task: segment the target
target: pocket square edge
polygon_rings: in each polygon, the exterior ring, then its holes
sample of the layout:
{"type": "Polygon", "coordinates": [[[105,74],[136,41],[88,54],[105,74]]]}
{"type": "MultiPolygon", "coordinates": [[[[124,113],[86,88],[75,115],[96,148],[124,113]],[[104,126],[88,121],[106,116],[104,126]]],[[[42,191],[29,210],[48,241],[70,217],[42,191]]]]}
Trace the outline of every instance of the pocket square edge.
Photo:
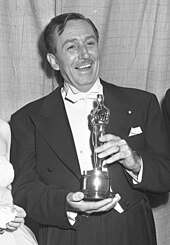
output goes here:
{"type": "Polygon", "coordinates": [[[128,134],[129,137],[137,135],[142,133],[142,130],[140,126],[136,127],[131,127],[129,135],[128,134]]]}

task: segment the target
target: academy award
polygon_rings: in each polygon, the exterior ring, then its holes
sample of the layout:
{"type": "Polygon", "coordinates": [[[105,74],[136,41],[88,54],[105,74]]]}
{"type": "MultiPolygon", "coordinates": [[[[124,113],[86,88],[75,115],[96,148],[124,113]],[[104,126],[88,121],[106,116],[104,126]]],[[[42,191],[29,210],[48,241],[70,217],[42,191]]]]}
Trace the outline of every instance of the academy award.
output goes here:
{"type": "Polygon", "coordinates": [[[92,111],[89,118],[91,127],[92,128],[91,133],[92,152],[93,164],[93,170],[85,171],[83,173],[81,180],[81,190],[84,194],[84,200],[92,201],[96,201],[104,199],[110,197],[112,197],[112,193],[110,191],[110,179],[108,173],[108,171],[103,171],[102,168],[103,163],[104,159],[98,158],[97,153],[94,152],[94,148],[103,144],[99,141],[99,137],[105,134],[105,129],[108,123],[109,123],[110,111],[104,104],[104,96],[98,93],[97,98],[97,105],[92,111]]]}

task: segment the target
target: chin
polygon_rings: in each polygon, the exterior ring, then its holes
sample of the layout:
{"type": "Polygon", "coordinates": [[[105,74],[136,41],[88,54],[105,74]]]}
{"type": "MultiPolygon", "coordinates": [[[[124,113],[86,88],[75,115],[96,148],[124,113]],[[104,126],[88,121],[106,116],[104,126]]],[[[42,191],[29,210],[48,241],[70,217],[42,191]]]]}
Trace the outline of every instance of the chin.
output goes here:
{"type": "Polygon", "coordinates": [[[92,85],[93,87],[94,82],[92,83],[86,83],[85,85],[85,83],[79,86],[79,88],[82,90],[80,91],[86,92],[91,89],[92,85]]]}

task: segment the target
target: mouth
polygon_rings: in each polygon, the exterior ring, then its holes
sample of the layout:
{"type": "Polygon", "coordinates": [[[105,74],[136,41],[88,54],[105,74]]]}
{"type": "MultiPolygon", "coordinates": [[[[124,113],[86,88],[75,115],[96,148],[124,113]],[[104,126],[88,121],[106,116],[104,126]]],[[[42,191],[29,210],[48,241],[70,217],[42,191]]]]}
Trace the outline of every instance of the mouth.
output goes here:
{"type": "Polygon", "coordinates": [[[88,64],[84,64],[76,67],[75,69],[79,70],[80,71],[85,71],[89,70],[92,66],[92,63],[86,63],[88,64]]]}

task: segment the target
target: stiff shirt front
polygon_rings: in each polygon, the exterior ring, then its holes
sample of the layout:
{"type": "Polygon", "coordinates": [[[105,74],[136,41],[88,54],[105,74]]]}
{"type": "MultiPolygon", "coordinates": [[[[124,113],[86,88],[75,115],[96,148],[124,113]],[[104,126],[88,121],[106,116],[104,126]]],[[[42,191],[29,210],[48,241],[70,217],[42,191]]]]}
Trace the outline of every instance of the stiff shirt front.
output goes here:
{"type": "Polygon", "coordinates": [[[65,106],[72,133],[80,166],[81,172],[82,174],[84,170],[92,170],[93,166],[92,164],[93,150],[91,146],[90,140],[91,134],[91,129],[89,116],[94,106],[94,102],[95,102],[97,98],[97,94],[103,94],[103,89],[99,79],[98,79],[92,88],[88,91],[88,95],[77,90],[72,86],[67,83],[65,83],[65,84],[61,91],[65,106]],[[78,93],[80,98],[76,98],[75,102],[73,97],[77,97],[78,93]],[[71,96],[69,96],[70,94],[71,92],[71,96]]]}

